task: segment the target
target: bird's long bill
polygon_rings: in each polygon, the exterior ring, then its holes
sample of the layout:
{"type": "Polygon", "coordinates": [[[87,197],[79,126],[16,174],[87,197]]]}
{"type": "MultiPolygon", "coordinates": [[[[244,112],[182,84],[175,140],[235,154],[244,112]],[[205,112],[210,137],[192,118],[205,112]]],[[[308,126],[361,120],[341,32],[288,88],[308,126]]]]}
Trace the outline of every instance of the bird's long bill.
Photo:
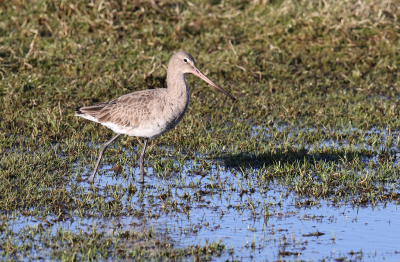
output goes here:
{"type": "Polygon", "coordinates": [[[195,68],[192,73],[197,76],[199,77],[208,83],[212,86],[214,87],[229,97],[233,100],[236,100],[236,98],[234,97],[226,91],[220,87],[204,75],[201,71],[196,68],[195,68]]]}

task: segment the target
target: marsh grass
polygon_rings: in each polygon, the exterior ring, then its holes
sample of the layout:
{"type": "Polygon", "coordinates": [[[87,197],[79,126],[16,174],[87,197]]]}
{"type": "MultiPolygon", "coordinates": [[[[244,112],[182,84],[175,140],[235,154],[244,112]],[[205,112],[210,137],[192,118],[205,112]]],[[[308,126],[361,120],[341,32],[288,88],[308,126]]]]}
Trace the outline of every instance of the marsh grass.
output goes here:
{"type": "MultiPolygon", "coordinates": [[[[127,93],[148,88],[166,87],[166,67],[173,52],[184,49],[194,56],[200,69],[216,82],[239,99],[233,103],[190,75],[186,77],[191,93],[191,103],[185,118],[174,130],[154,140],[147,152],[147,166],[154,167],[152,176],[170,182],[169,188],[154,202],[171,208],[172,212],[181,212],[177,200],[199,202],[206,189],[213,188],[218,184],[200,182],[190,185],[198,191],[197,197],[177,196],[173,190],[179,183],[185,161],[192,161],[191,174],[212,177],[215,170],[229,170],[249,183],[253,177],[259,182],[250,186],[227,190],[226,194],[242,194],[280,184],[300,199],[326,199],[333,203],[350,202],[356,205],[371,205],[399,200],[398,134],[400,99],[399,7],[396,1],[162,1],[33,1],[14,0],[0,2],[0,189],[1,233],[0,248],[3,258],[17,260],[35,257],[38,248],[45,248],[39,255],[46,259],[76,260],[119,258],[124,259],[166,259],[177,260],[187,257],[200,260],[220,254],[226,248],[215,242],[210,249],[203,246],[172,248],[173,241],[150,231],[127,233],[130,242],[147,237],[144,246],[127,245],[122,236],[70,231],[48,235],[40,226],[15,232],[11,230],[12,216],[26,215],[52,218],[62,221],[92,216],[117,217],[127,212],[140,219],[150,218],[152,214],[131,210],[118,200],[138,191],[134,183],[139,139],[123,137],[105,152],[104,161],[115,168],[115,175],[134,182],[130,188],[93,188],[87,191],[82,181],[90,171],[97,156],[98,146],[111,136],[112,132],[98,125],[72,116],[75,107],[105,101],[127,93]],[[157,242],[172,249],[153,248],[157,242]]],[[[241,208],[254,209],[254,203],[241,208]]],[[[219,181],[219,188],[229,185],[219,181]]]]}

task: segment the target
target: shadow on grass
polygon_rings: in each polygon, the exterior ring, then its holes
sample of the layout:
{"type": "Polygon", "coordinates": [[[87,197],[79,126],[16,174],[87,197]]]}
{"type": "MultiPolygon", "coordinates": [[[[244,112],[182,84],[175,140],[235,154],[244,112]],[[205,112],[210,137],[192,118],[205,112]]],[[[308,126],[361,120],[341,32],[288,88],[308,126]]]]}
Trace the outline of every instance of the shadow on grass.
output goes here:
{"type": "MultiPolygon", "coordinates": [[[[295,162],[303,163],[308,162],[314,164],[321,161],[328,162],[338,162],[344,158],[347,163],[357,158],[361,160],[361,157],[367,157],[369,158],[375,155],[361,153],[359,152],[335,153],[337,154],[327,153],[320,153],[310,154],[307,149],[303,149],[289,148],[280,150],[274,153],[267,153],[257,154],[250,152],[243,152],[238,154],[223,156],[221,159],[224,163],[227,168],[262,168],[262,167],[278,163],[285,164],[291,164],[295,162]]],[[[381,156],[385,156],[385,154],[381,156]]]]}

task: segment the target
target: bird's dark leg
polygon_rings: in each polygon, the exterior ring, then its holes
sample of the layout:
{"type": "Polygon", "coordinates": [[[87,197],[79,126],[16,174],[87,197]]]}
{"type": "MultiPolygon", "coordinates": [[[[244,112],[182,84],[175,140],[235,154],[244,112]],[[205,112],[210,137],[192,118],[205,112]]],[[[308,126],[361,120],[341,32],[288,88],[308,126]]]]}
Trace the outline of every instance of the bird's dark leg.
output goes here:
{"type": "Polygon", "coordinates": [[[114,140],[118,138],[121,134],[117,134],[117,135],[112,138],[112,139],[105,143],[101,146],[98,159],[96,165],[92,174],[89,178],[88,181],[89,183],[93,183],[100,163],[101,161],[102,156],[105,150],[114,140]]]}
{"type": "Polygon", "coordinates": [[[147,143],[148,139],[147,137],[146,139],[145,137],[143,146],[139,161],[140,169],[140,183],[144,183],[144,156],[147,143]]]}

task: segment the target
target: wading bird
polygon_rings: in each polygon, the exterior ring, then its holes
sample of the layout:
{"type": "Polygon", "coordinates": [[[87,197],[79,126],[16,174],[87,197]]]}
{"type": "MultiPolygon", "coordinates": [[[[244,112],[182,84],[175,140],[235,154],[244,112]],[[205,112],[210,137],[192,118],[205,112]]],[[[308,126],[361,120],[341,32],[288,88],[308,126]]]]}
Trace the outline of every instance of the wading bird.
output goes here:
{"type": "Polygon", "coordinates": [[[189,103],[189,90],[185,80],[185,73],[191,73],[199,77],[235,101],[234,97],[213,82],[202,73],[198,69],[192,56],[188,52],[181,51],[174,54],[170,59],[167,71],[167,88],[149,89],[130,93],[110,101],[97,104],[92,106],[78,107],[75,112],[75,115],[101,124],[113,130],[116,134],[112,139],[102,145],[100,149],[99,156],[92,174],[87,181],[93,184],[103,153],[107,147],[122,134],[143,138],[144,141],[139,161],[140,169],[140,182],[144,184],[144,156],[146,147],[148,140],[160,136],[173,128],[180,122],[188,107],[189,103]]]}

